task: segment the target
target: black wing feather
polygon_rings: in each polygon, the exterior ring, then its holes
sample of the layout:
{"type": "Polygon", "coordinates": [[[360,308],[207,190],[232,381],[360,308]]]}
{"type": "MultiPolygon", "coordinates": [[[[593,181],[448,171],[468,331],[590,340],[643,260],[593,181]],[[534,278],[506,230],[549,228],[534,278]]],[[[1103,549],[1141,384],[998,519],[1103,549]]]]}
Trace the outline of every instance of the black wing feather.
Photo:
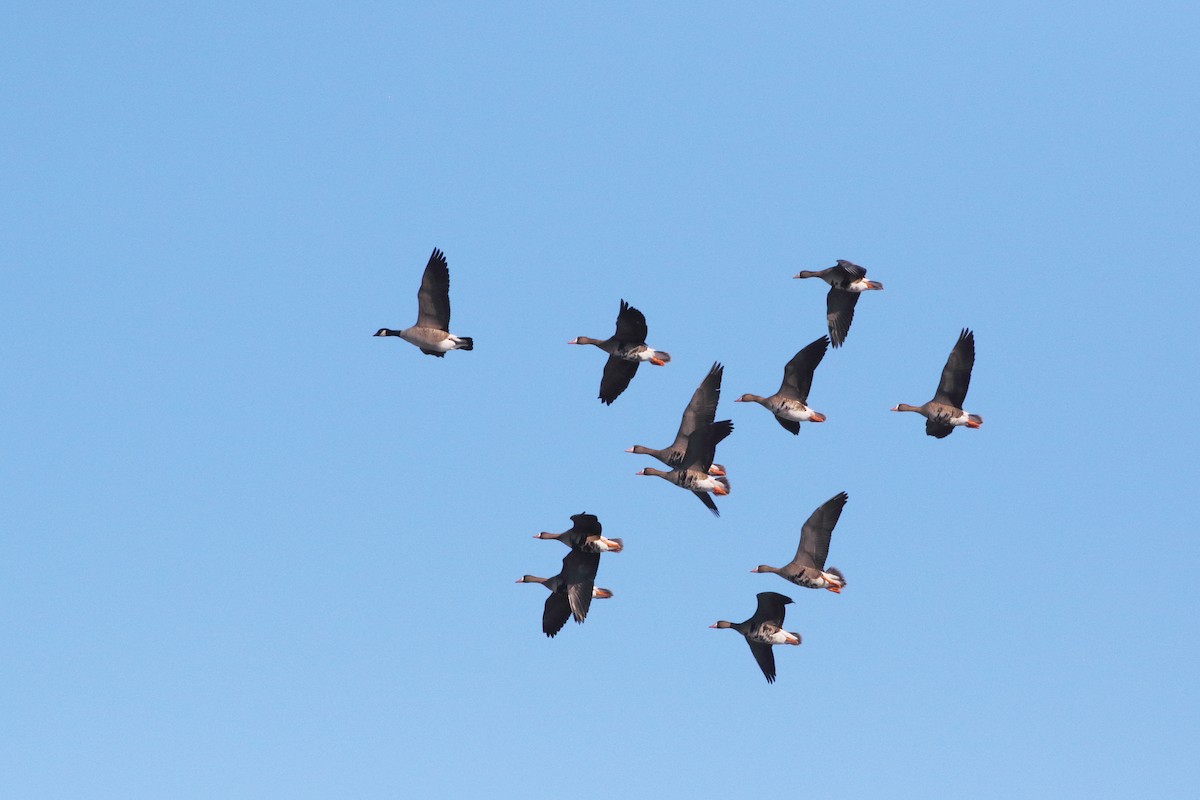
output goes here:
{"type": "Polygon", "coordinates": [[[764,643],[752,641],[748,639],[746,640],[755,659],[763,673],[768,683],[774,683],[776,678],[776,671],[774,654],[772,645],[764,643]]]}
{"type": "Polygon", "coordinates": [[[785,615],[785,606],[793,602],[791,598],[776,592],[762,592],[757,594],[758,604],[756,612],[745,624],[752,630],[764,623],[768,623],[782,629],[785,615]]]}
{"type": "Polygon", "coordinates": [[[687,449],[682,463],[677,469],[688,469],[692,468],[707,472],[712,465],[715,455],[716,446],[733,431],[733,423],[729,420],[712,423],[705,428],[696,430],[689,436],[687,449]]]}
{"type": "Polygon", "coordinates": [[[775,419],[784,429],[790,432],[794,435],[798,435],[800,428],[799,422],[785,419],[776,416],[775,419]]]}
{"type": "Polygon", "coordinates": [[[859,293],[846,291],[836,288],[831,288],[827,296],[827,323],[832,346],[836,348],[842,345],[847,335],[854,316],[854,310],[859,297],[859,293]]]}
{"type": "Polygon", "coordinates": [[[724,365],[714,363],[709,372],[698,386],[683,413],[674,446],[686,446],[687,439],[693,431],[707,426],[715,420],[715,413],[719,400],[724,365]]]}
{"type": "Polygon", "coordinates": [[[698,497],[703,504],[716,516],[720,517],[720,513],[714,501],[708,492],[698,491],[694,491],[693,494],[698,497]]]}
{"type": "Polygon", "coordinates": [[[578,532],[584,537],[592,535],[598,535],[602,533],[602,527],[596,515],[584,512],[570,516],[573,523],[572,531],[578,532]]]}
{"type": "Polygon", "coordinates": [[[591,553],[581,550],[574,549],[564,557],[561,574],[567,586],[567,595],[571,611],[577,622],[582,622],[586,617],[591,602],[595,578],[597,573],[600,556],[598,552],[591,553]]]}
{"type": "Polygon", "coordinates": [[[964,328],[946,362],[934,400],[948,404],[960,410],[963,406],[968,389],[975,357],[974,332],[964,328]]]}
{"type": "Polygon", "coordinates": [[[860,279],[865,278],[867,271],[865,268],[844,259],[837,259],[836,268],[840,274],[840,278],[842,285],[846,285],[860,279]]]}
{"type": "Polygon", "coordinates": [[[571,615],[571,609],[569,601],[565,593],[552,591],[545,603],[542,623],[543,631],[548,637],[554,637],[562,628],[571,615]]]}
{"type": "Polygon", "coordinates": [[[926,431],[927,435],[932,436],[939,439],[944,438],[954,431],[953,426],[948,425],[930,420],[926,420],[926,431]]]}
{"type": "Polygon", "coordinates": [[[847,493],[842,492],[824,503],[813,512],[803,526],[800,541],[793,564],[823,569],[826,563],[832,531],[839,519],[848,497],[847,493]]]}
{"type": "MultiPolygon", "coordinates": [[[[418,294],[418,318],[415,326],[448,331],[450,321],[449,278],[447,261],[443,252],[435,247],[426,266],[418,294]]],[[[443,355],[424,350],[428,355],[443,355]]]]}
{"type": "Polygon", "coordinates": [[[783,380],[779,393],[798,399],[803,403],[807,404],[814,372],[826,354],[830,339],[824,336],[803,347],[785,366],[783,380]]]}
{"type": "Polygon", "coordinates": [[[618,396],[623,393],[636,373],[640,362],[624,360],[616,356],[609,356],[603,371],[599,394],[599,399],[605,404],[612,404],[618,396]]]}
{"type": "Polygon", "coordinates": [[[645,344],[648,330],[645,318],[642,312],[631,306],[622,299],[619,313],[616,322],[615,340],[625,343],[645,344]]]}

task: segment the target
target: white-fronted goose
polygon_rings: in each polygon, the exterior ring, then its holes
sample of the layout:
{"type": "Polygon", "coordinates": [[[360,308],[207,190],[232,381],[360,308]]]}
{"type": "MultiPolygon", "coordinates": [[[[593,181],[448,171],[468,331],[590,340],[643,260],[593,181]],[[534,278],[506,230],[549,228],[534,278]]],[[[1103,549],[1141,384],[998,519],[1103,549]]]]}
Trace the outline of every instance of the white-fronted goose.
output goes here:
{"type": "Polygon", "coordinates": [[[803,526],[799,545],[794,559],[783,567],[777,568],[762,564],[751,571],[758,573],[774,573],[799,586],[807,588],[824,588],[839,594],[846,584],[844,576],[836,567],[825,568],[832,531],[849,496],[843,491],[824,503],[813,512],[803,526]]]}
{"type": "Polygon", "coordinates": [[[603,373],[600,387],[599,398],[604,404],[611,404],[629,385],[641,362],[646,361],[658,366],[664,365],[671,360],[668,353],[656,350],[646,345],[647,325],[643,314],[622,299],[616,323],[616,333],[606,340],[598,340],[581,335],[567,344],[592,344],[609,354],[603,373]]]}
{"type": "Polygon", "coordinates": [[[726,476],[709,475],[715,453],[716,445],[730,434],[733,428],[732,421],[726,420],[712,423],[706,427],[697,429],[690,435],[684,458],[680,465],[671,471],[664,471],[648,467],[634,474],[660,477],[682,488],[693,492],[714,515],[719,516],[719,511],[709,492],[721,496],[729,495],[730,485],[726,476]]]}
{"type": "Polygon", "coordinates": [[[442,250],[435,248],[426,266],[418,294],[418,317],[414,326],[401,330],[381,328],[373,335],[378,336],[396,336],[418,347],[425,354],[441,358],[449,350],[473,350],[473,338],[457,336],[448,332],[450,320],[449,277],[447,262],[442,250]]]}
{"type": "Polygon", "coordinates": [[[758,604],[755,614],[744,622],[736,623],[720,620],[709,627],[720,629],[734,629],[745,637],[751,651],[768,682],[773,683],[776,677],[775,662],[772,645],[800,645],[802,640],[801,635],[783,630],[785,606],[793,602],[791,598],[775,592],[762,592],[757,594],[758,604]]]}
{"type": "Polygon", "coordinates": [[[785,365],[784,376],[779,390],[771,396],[763,397],[752,394],[744,394],[734,402],[756,402],[771,411],[780,425],[794,435],[798,434],[801,421],[824,422],[827,417],[807,406],[814,372],[826,353],[829,343],[828,337],[822,337],[803,348],[785,365]]]}
{"type": "MultiPolygon", "coordinates": [[[[683,462],[690,434],[699,427],[706,426],[714,421],[720,393],[720,387],[723,374],[723,366],[719,363],[715,363],[695,391],[684,412],[674,441],[669,447],[658,450],[639,445],[628,448],[625,452],[650,455],[672,468],[677,467],[683,462]]],[[[722,476],[726,474],[724,467],[714,463],[709,470],[711,475],[722,476]]]]}
{"type": "Polygon", "coordinates": [[[929,436],[943,438],[949,435],[955,427],[980,428],[983,422],[982,417],[969,413],[962,408],[968,389],[975,356],[974,337],[973,332],[964,328],[950,355],[942,372],[938,388],[934,399],[920,406],[913,406],[901,403],[890,410],[895,411],[909,411],[918,413],[927,418],[926,431],[929,436]]]}
{"type": "Polygon", "coordinates": [[[522,576],[516,583],[542,583],[551,593],[545,604],[543,618],[543,631],[549,637],[555,636],[561,629],[569,617],[574,616],[577,623],[582,623],[585,619],[593,597],[611,597],[612,593],[607,590],[595,591],[594,582],[597,572],[600,557],[599,553],[590,553],[574,548],[564,557],[561,572],[550,578],[544,579],[529,575],[522,576]]]}
{"type": "Polygon", "coordinates": [[[572,549],[578,549],[588,552],[621,552],[623,548],[623,540],[619,538],[610,539],[602,536],[602,526],[596,516],[585,512],[570,517],[573,523],[573,527],[561,533],[542,532],[534,535],[534,538],[558,540],[572,549]]]}
{"type": "Polygon", "coordinates": [[[793,277],[799,279],[819,277],[831,286],[827,298],[827,322],[833,347],[840,347],[846,338],[854,313],[854,308],[861,292],[871,290],[880,290],[884,288],[880,282],[865,279],[867,269],[848,261],[839,259],[835,266],[816,271],[803,270],[793,277]]]}

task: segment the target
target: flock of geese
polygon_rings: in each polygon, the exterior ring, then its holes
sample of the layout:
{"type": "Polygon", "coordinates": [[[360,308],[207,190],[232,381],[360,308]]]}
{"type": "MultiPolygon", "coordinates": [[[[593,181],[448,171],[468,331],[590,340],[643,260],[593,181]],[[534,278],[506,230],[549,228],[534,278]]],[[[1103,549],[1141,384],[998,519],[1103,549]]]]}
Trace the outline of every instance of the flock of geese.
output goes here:
{"type": "MultiPolygon", "coordinates": [[[[807,405],[813,376],[830,346],[841,347],[848,334],[860,293],[883,289],[883,284],[866,278],[865,268],[841,259],[834,266],[818,271],[801,270],[794,278],[819,278],[831,286],[826,299],[828,334],[802,348],[784,367],[781,388],[770,396],[744,394],[734,402],[755,402],[766,408],[786,431],[798,435],[801,422],[823,423],[825,416],[807,405]]],[[[713,498],[729,495],[730,486],[725,467],[714,462],[717,446],[734,430],[731,420],[715,421],[724,367],[715,362],[686,405],[674,442],[660,450],[637,444],[626,452],[652,456],[670,469],[643,468],[637,475],[656,476],[692,493],[716,516],[720,513],[713,498]]],[[[622,539],[604,537],[598,517],[585,512],[571,516],[572,527],[560,533],[542,532],[533,538],[557,540],[569,548],[559,573],[549,578],[525,575],[517,583],[540,583],[551,592],[544,605],[542,631],[553,638],[571,617],[581,623],[586,618],[592,599],[612,598],[612,591],[594,586],[601,554],[622,552],[622,539]]],[[[425,269],[418,295],[418,316],[415,325],[399,330],[380,328],[374,336],[397,336],[439,359],[452,350],[473,350],[473,338],[450,333],[449,270],[443,251],[434,249],[425,269]]],[[[643,313],[622,299],[613,336],[603,340],[580,336],[567,343],[594,346],[609,354],[600,381],[599,400],[610,405],[626,390],[643,361],[659,367],[671,362],[670,354],[647,345],[647,325],[643,313]]],[[[758,566],[751,572],[775,574],[800,587],[841,592],[847,583],[840,569],[825,566],[832,532],[849,497],[843,491],[818,507],[803,525],[795,557],[783,567],[758,566]]],[[[890,410],[916,412],[926,418],[926,434],[941,439],[958,427],[980,428],[982,418],[963,409],[975,356],[973,332],[964,328],[947,359],[934,398],[918,407],[901,403],[890,410]]],[[[711,628],[732,629],[743,635],[767,681],[773,683],[776,675],[773,645],[800,645],[801,635],[783,629],[785,608],[793,599],[778,592],[759,592],[756,613],[741,623],[718,620],[711,628]]]]}

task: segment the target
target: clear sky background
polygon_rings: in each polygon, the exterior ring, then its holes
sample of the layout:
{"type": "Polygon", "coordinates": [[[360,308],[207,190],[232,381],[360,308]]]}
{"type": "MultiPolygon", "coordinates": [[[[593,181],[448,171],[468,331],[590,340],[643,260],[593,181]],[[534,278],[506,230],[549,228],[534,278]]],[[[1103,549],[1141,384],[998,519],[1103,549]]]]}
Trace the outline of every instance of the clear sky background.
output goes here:
{"type": "Polygon", "coordinates": [[[401,4],[25,4],[5,9],[0,27],[3,426],[0,465],[0,796],[17,798],[408,797],[454,796],[691,797],[780,793],[846,797],[1191,797],[1198,776],[1196,449],[1197,60],[1195,3],[1016,4],[471,4],[432,12],[401,4]],[[773,393],[790,356],[824,332],[824,285],[790,278],[843,257],[864,265],[887,289],[862,297],[848,341],[818,368],[810,400],[829,420],[788,436],[761,407],[731,403],[741,392],[773,393]],[[718,452],[734,486],[717,520],[684,491],[633,472],[657,462],[622,452],[632,444],[667,445],[693,389],[715,360],[727,365],[719,415],[737,426],[718,452]],[[551,641],[539,631],[544,589],[513,584],[522,573],[555,574],[566,548],[529,538],[587,509],[628,549],[602,561],[598,583],[616,593],[551,641]],[[413,324],[420,273],[433,247],[446,250],[452,277],[453,331],[476,338],[476,350],[436,360],[374,330],[413,324]],[[840,597],[747,571],[790,559],[806,515],[841,490],[851,495],[830,550],[850,584],[840,597]],[[621,297],[646,312],[651,344],[674,355],[666,369],[644,367],[612,408],[595,399],[604,355],[566,340],[610,335],[621,297]],[[887,409],[928,400],[961,327],[976,330],[978,356],[967,404],[987,424],[934,441],[919,418],[887,409]],[[805,644],[777,650],[779,682],[767,685],[740,636],[707,625],[749,617],[762,590],[791,594],[787,625],[805,644]]]}

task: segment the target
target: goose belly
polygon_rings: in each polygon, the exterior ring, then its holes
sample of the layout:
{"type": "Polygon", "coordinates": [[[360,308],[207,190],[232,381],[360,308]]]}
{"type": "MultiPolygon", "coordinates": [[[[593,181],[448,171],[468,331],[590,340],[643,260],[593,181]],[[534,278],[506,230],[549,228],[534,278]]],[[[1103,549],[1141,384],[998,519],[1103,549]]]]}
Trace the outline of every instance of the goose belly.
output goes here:
{"type": "Polygon", "coordinates": [[[790,582],[800,587],[817,589],[826,588],[829,584],[825,577],[824,572],[816,575],[806,571],[789,577],[790,582]]]}
{"type": "Polygon", "coordinates": [[[647,345],[636,352],[629,360],[645,362],[648,362],[655,358],[655,349],[647,345]]]}
{"type": "Polygon", "coordinates": [[[794,402],[783,402],[779,403],[772,409],[774,414],[778,417],[785,420],[797,422],[804,422],[811,421],[814,417],[814,411],[802,403],[794,402]]]}
{"type": "Polygon", "coordinates": [[[796,635],[780,629],[770,628],[772,629],[761,629],[747,637],[755,642],[776,645],[799,644],[799,639],[796,635]]]}
{"type": "Polygon", "coordinates": [[[693,491],[713,492],[721,484],[715,477],[707,475],[694,475],[689,473],[685,478],[682,484],[683,488],[693,491]]]}
{"type": "Polygon", "coordinates": [[[964,426],[968,424],[970,416],[966,411],[958,409],[953,409],[938,416],[937,421],[952,426],[964,426]]]}
{"type": "Polygon", "coordinates": [[[424,349],[445,352],[454,348],[455,342],[449,334],[429,328],[414,328],[401,331],[400,336],[406,341],[424,349]]]}

